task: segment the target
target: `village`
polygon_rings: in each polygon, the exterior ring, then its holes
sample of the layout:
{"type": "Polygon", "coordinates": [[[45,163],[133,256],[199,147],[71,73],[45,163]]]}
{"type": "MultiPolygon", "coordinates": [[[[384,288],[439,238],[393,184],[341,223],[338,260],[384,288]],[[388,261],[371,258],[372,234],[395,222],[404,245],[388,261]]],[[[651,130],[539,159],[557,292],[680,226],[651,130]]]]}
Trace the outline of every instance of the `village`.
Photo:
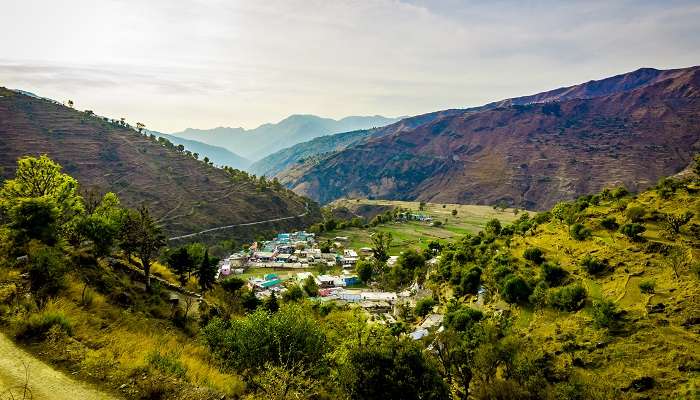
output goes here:
{"type": "MultiPolygon", "coordinates": [[[[253,243],[246,251],[234,253],[220,262],[217,279],[223,280],[233,276],[246,277],[248,287],[253,290],[259,299],[264,299],[274,294],[279,297],[296,285],[302,286],[311,277],[319,289],[315,300],[353,307],[359,307],[368,313],[371,320],[385,324],[391,324],[411,313],[418,300],[432,296],[430,291],[422,288],[415,283],[401,292],[383,291],[375,287],[366,287],[355,272],[355,266],[360,259],[372,257],[374,252],[368,247],[353,249],[345,247],[346,237],[335,237],[329,252],[323,252],[316,240],[316,234],[304,231],[288,233],[280,233],[273,240],[253,243]],[[258,275],[250,271],[259,271],[258,275]]],[[[439,328],[442,322],[442,315],[430,313],[410,336],[416,340],[428,335],[429,331],[439,328]]],[[[398,256],[390,256],[386,264],[390,267],[397,262],[398,256]]]]}

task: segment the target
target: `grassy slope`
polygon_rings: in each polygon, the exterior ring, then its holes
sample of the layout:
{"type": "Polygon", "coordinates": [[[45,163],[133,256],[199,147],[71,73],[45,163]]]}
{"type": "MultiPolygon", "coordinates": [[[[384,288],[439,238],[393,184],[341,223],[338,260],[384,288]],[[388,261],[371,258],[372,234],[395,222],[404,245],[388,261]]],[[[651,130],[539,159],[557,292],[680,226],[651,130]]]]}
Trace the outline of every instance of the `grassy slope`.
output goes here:
{"type": "Polygon", "coordinates": [[[418,211],[420,202],[359,199],[361,200],[338,200],[330,206],[334,208],[346,208],[352,211],[361,206],[392,207],[399,207],[413,210],[417,213],[428,215],[445,223],[440,227],[435,227],[425,222],[413,221],[402,223],[394,223],[382,224],[372,229],[350,228],[322,233],[319,240],[332,239],[337,236],[343,236],[348,237],[347,247],[352,248],[371,247],[370,235],[375,231],[388,232],[392,234],[393,238],[391,255],[397,255],[406,248],[426,248],[429,242],[435,240],[450,242],[458,239],[466,233],[475,233],[482,229],[488,220],[495,218],[499,219],[503,223],[510,223],[518,217],[511,208],[501,212],[488,206],[449,204],[427,203],[424,211],[418,211]],[[457,216],[452,216],[452,210],[457,210],[457,216]]]}
{"type": "MultiPolygon", "coordinates": [[[[560,352],[559,362],[566,363],[579,357],[584,365],[579,371],[590,378],[605,381],[620,389],[626,387],[632,379],[643,376],[652,376],[656,381],[656,388],[643,394],[650,397],[691,398],[700,391],[700,358],[700,339],[698,327],[685,327],[681,325],[691,317],[700,317],[700,290],[697,277],[690,270],[690,265],[697,263],[700,252],[695,248],[687,248],[685,263],[677,279],[665,255],[644,252],[644,244],[631,242],[621,234],[600,229],[595,222],[603,215],[615,216],[620,224],[625,220],[615,203],[592,207],[586,211],[586,225],[596,230],[592,239],[581,242],[570,239],[565,226],[554,222],[539,227],[533,236],[515,237],[511,244],[512,254],[522,259],[524,248],[535,246],[544,249],[547,260],[559,262],[570,274],[572,280],[582,280],[588,291],[589,301],[585,309],[575,313],[559,312],[549,309],[534,312],[530,309],[514,309],[518,316],[517,326],[548,350],[560,352]],[[626,313],[623,333],[614,335],[591,326],[590,301],[601,298],[612,299],[626,313]],[[600,259],[608,259],[613,271],[592,278],[579,265],[579,260],[589,253],[600,259]],[[655,294],[643,294],[638,287],[639,282],[651,280],[656,283],[655,294]],[[649,314],[646,306],[663,302],[666,312],[649,314]],[[574,341],[581,349],[566,355],[565,347],[574,341]],[[682,372],[689,365],[694,365],[695,372],[682,372]]],[[[679,191],[672,199],[662,200],[653,192],[645,192],[631,202],[652,210],[674,213],[690,210],[697,216],[691,222],[700,223],[700,197],[679,191]]],[[[663,229],[658,222],[646,222],[647,232],[643,235],[646,239],[672,245],[687,241],[683,239],[670,240],[662,235],[663,229]]]]}

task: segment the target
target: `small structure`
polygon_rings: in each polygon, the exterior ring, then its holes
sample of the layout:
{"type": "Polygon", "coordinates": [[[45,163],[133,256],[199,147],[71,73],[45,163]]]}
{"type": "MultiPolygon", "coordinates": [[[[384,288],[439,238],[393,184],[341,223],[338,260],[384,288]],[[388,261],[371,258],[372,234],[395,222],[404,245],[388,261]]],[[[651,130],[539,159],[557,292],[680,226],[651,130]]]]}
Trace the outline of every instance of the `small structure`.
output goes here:
{"type": "Polygon", "coordinates": [[[409,334],[410,337],[414,340],[419,340],[429,335],[429,333],[427,329],[420,328],[409,334]]]}

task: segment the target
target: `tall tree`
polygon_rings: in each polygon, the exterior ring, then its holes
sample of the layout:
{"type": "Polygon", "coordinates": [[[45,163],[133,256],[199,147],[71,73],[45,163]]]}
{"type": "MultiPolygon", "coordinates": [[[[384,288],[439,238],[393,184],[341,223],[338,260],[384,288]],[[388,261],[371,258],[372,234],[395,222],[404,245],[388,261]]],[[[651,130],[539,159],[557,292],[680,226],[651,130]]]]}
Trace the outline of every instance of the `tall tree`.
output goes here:
{"type": "Polygon", "coordinates": [[[216,276],[216,265],[212,261],[209,256],[208,249],[206,249],[203,258],[197,273],[198,280],[200,287],[203,292],[211,288],[215,280],[216,276]]]}
{"type": "Polygon", "coordinates": [[[130,248],[135,250],[140,258],[146,279],[146,287],[149,292],[151,290],[150,271],[152,260],[157,256],[158,252],[165,244],[165,238],[161,228],[150,215],[148,210],[145,206],[141,206],[137,212],[128,217],[126,223],[128,226],[123,232],[129,236],[122,241],[122,247],[126,242],[130,248]]]}
{"type": "Polygon", "coordinates": [[[372,243],[372,250],[375,258],[382,262],[386,262],[389,258],[388,251],[392,241],[392,237],[391,233],[385,232],[377,232],[371,237],[372,243]]]}
{"type": "Polygon", "coordinates": [[[168,257],[168,263],[177,275],[180,283],[183,287],[187,283],[188,275],[193,267],[193,260],[188,251],[187,247],[183,246],[170,253],[168,257]]]}

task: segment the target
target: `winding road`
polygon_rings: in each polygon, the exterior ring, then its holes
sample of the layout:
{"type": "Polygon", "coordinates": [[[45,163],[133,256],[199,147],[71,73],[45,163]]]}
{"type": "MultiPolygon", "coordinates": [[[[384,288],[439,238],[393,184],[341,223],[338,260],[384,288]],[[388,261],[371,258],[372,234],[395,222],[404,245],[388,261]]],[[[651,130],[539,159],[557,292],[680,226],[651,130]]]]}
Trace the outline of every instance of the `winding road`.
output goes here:
{"type": "Polygon", "coordinates": [[[304,217],[308,215],[310,211],[307,203],[306,207],[306,211],[304,213],[294,216],[284,217],[260,221],[245,223],[229,225],[212,228],[205,230],[185,235],[173,237],[167,240],[171,241],[183,239],[194,237],[199,235],[216,231],[238,227],[250,226],[292,219],[304,217]]]}

